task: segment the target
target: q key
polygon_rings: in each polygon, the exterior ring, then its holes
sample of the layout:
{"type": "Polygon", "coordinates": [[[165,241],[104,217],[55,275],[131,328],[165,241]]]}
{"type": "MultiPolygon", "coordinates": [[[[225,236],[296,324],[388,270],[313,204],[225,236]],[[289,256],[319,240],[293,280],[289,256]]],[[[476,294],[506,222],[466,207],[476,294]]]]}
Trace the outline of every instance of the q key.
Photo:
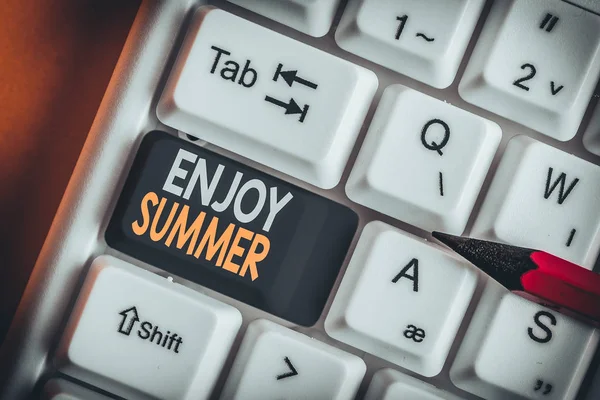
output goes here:
{"type": "Polygon", "coordinates": [[[438,230],[462,234],[501,138],[501,131],[497,124],[439,100],[400,85],[392,85],[385,90],[353,169],[346,185],[346,193],[351,200],[426,230],[438,230]]]}

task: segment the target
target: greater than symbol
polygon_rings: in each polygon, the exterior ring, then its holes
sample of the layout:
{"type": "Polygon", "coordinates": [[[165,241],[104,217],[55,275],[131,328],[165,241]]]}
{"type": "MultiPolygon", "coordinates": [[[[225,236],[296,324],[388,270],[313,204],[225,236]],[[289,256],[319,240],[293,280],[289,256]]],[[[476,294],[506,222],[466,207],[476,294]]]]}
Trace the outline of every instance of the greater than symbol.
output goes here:
{"type": "Polygon", "coordinates": [[[570,247],[571,244],[575,235],[576,231],[576,229],[572,229],[569,236],[567,241],[566,244],[567,247],[570,247]]]}
{"type": "Polygon", "coordinates": [[[284,359],[284,361],[288,367],[290,371],[282,374],[278,375],[276,379],[279,380],[285,379],[299,374],[287,356],[284,359]]]}

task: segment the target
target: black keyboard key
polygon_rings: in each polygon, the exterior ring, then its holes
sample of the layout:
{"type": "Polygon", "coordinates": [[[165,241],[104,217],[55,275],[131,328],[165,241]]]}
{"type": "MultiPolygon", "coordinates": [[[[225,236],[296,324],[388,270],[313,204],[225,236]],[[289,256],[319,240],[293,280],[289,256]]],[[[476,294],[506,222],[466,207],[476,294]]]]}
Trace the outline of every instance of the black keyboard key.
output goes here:
{"type": "Polygon", "coordinates": [[[259,171],[162,132],[153,131],[144,138],[106,232],[107,243],[112,247],[129,255],[295,323],[307,326],[314,324],[319,317],[348,250],[358,223],[358,216],[348,208],[259,171]]]}

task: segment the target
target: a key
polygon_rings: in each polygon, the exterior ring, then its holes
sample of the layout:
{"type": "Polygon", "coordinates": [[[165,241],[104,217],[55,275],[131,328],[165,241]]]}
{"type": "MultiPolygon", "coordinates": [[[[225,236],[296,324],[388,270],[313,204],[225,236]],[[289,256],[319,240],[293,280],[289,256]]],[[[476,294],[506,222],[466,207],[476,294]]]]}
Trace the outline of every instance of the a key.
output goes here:
{"type": "Polygon", "coordinates": [[[44,384],[44,391],[42,397],[43,400],[110,400],[110,398],[101,394],[88,389],[71,382],[64,379],[53,379],[44,384]]]}
{"type": "Polygon", "coordinates": [[[315,37],[321,37],[328,33],[340,0],[320,0],[316,1],[296,0],[229,0],[231,2],[276,21],[289,26],[299,31],[315,37]]]}
{"type": "Polygon", "coordinates": [[[447,88],[453,81],[484,4],[485,0],[454,0],[448,1],[428,0],[351,0],[347,6],[336,32],[336,41],[341,48],[415,79],[437,88],[447,88]]]}
{"type": "Polygon", "coordinates": [[[256,320],[249,325],[242,343],[230,372],[221,396],[222,400],[303,399],[322,399],[349,400],[354,399],[366,370],[365,362],[358,357],[294,331],[266,320],[256,320]]]}
{"type": "Polygon", "coordinates": [[[97,386],[110,388],[111,392],[129,399],[205,399],[209,396],[242,321],[241,313],[233,307],[110,256],[101,256],[93,262],[63,336],[56,354],[56,362],[62,372],[97,386]]]}
{"type": "Polygon", "coordinates": [[[372,379],[366,394],[364,400],[395,400],[399,399],[422,400],[460,400],[460,398],[437,388],[420,380],[401,373],[392,369],[386,368],[375,373],[372,379]]]}
{"type": "Polygon", "coordinates": [[[544,250],[585,267],[592,268],[600,247],[600,167],[525,136],[518,136],[510,140],[471,232],[471,236],[496,241],[500,241],[524,247],[544,250]]]}
{"type": "Polygon", "coordinates": [[[325,322],[325,330],[333,338],[425,376],[434,376],[440,372],[461,321],[470,302],[477,282],[477,275],[466,263],[419,239],[376,220],[365,227],[325,322]]]}
{"type": "Polygon", "coordinates": [[[598,78],[600,70],[600,16],[587,12],[564,1],[554,0],[504,0],[494,2],[487,21],[459,86],[460,95],[466,101],[560,140],[565,141],[574,138],[598,78]]]}
{"type": "Polygon", "coordinates": [[[595,108],[586,130],[583,137],[583,143],[585,147],[588,151],[592,153],[600,156],[600,103],[598,103],[595,108]]]}
{"type": "Polygon", "coordinates": [[[159,103],[157,111],[159,119],[165,124],[322,188],[332,188],[338,183],[377,86],[377,77],[368,70],[220,10],[202,7],[196,12],[178,58],[159,103]]]}
{"type": "Polygon", "coordinates": [[[424,229],[437,230],[459,234],[463,232],[471,211],[501,138],[501,129],[494,123],[424,94],[400,85],[393,85],[385,91],[357,160],[346,185],[346,193],[353,201],[424,229]]]}
{"type": "Polygon", "coordinates": [[[489,281],[472,320],[450,371],[451,380],[460,388],[489,400],[528,399],[567,400],[574,398],[594,353],[599,338],[598,331],[588,325],[511,293],[493,281],[489,281]]]}
{"type": "Polygon", "coordinates": [[[358,222],[358,216],[350,209],[237,162],[233,161],[163,132],[154,131],[144,138],[106,233],[106,240],[111,247],[163,269],[295,323],[310,326],[318,320],[347,252],[358,222]]]}

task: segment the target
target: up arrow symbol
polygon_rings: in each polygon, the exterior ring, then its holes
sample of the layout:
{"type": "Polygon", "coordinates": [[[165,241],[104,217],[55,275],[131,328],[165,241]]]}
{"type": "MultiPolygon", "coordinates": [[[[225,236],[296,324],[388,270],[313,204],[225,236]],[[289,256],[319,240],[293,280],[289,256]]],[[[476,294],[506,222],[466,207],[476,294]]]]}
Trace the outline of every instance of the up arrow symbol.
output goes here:
{"type": "Polygon", "coordinates": [[[127,309],[119,313],[122,317],[122,319],[118,329],[119,333],[129,336],[133,327],[134,323],[140,320],[135,306],[127,309]]]}
{"type": "Polygon", "coordinates": [[[294,376],[298,375],[298,373],[288,357],[286,356],[284,360],[288,367],[290,371],[279,375],[277,376],[277,380],[280,380],[288,378],[294,376]]]}

